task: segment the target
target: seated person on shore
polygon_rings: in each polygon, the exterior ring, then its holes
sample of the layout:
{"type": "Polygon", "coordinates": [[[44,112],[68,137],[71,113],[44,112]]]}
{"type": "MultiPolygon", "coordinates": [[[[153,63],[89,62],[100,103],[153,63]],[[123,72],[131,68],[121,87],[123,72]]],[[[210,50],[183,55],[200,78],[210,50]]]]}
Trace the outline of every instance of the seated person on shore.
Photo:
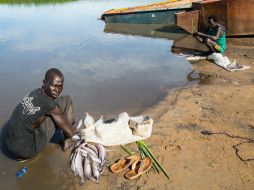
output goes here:
{"type": "Polygon", "coordinates": [[[68,139],[69,143],[76,130],[70,126],[73,122],[73,113],[72,102],[69,96],[59,96],[63,89],[64,77],[60,70],[52,68],[46,72],[42,87],[34,90],[26,95],[19,103],[13,112],[10,121],[7,137],[7,145],[9,149],[18,160],[27,159],[31,158],[43,150],[54,134],[56,129],[57,128],[63,131],[64,135],[68,139]]]}
{"type": "Polygon", "coordinates": [[[226,48],[226,36],[225,27],[217,23],[217,18],[214,16],[209,16],[208,19],[208,28],[206,32],[207,33],[198,32],[193,34],[196,39],[201,42],[206,44],[205,45],[209,48],[208,54],[216,53],[220,53],[223,54],[226,48]]]}

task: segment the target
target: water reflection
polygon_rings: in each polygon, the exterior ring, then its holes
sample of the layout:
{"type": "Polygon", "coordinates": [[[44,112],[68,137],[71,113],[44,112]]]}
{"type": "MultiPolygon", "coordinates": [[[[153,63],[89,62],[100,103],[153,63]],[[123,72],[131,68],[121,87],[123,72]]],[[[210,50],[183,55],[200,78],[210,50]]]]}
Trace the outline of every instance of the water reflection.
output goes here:
{"type": "Polygon", "coordinates": [[[172,40],[176,40],[182,38],[187,35],[186,32],[185,32],[174,25],[152,24],[132,24],[114,23],[106,23],[105,25],[104,32],[109,33],[120,34],[127,35],[131,35],[156,38],[162,38],[172,40]]]}
{"type": "MultiPolygon", "coordinates": [[[[131,115],[142,112],[148,107],[156,103],[165,96],[170,88],[186,85],[189,81],[185,78],[191,70],[191,66],[186,60],[171,53],[172,40],[181,39],[181,33],[171,32],[168,26],[161,26],[147,30],[146,34],[123,35],[119,33],[106,31],[104,22],[98,19],[103,12],[107,9],[145,4],[155,0],[144,0],[140,1],[130,0],[90,0],[70,2],[65,4],[36,6],[12,6],[0,5],[0,82],[0,129],[4,126],[20,99],[30,91],[41,86],[45,71],[52,67],[57,67],[65,74],[64,94],[68,94],[72,97],[76,115],[81,115],[86,111],[95,116],[104,115],[114,115],[126,110],[131,115]]],[[[15,179],[15,173],[21,166],[1,153],[0,159],[1,169],[0,186],[6,189],[51,189],[64,186],[69,187],[68,184],[73,184],[74,176],[58,177],[68,171],[68,154],[63,153],[58,147],[52,145],[44,151],[38,159],[31,163],[27,175],[20,179],[15,179]]],[[[74,185],[79,185],[76,180],[74,185]]]]}
{"type": "Polygon", "coordinates": [[[191,35],[187,33],[186,32],[175,25],[152,24],[134,24],[114,23],[106,23],[105,25],[104,32],[109,33],[127,35],[140,36],[152,38],[162,38],[170,40],[174,41],[173,42],[171,49],[172,53],[177,54],[183,53],[190,54],[194,52],[203,52],[207,51],[207,49],[204,45],[200,43],[191,35]]]}

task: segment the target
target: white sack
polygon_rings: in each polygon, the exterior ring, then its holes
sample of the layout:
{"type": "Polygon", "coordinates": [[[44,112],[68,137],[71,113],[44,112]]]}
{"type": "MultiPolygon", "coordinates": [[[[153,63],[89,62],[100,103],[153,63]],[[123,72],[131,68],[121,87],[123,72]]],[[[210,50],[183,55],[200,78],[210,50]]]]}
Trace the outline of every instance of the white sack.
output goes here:
{"type": "Polygon", "coordinates": [[[125,112],[119,114],[118,117],[111,122],[104,122],[102,118],[94,123],[93,122],[89,123],[88,121],[91,120],[91,116],[88,113],[85,119],[86,127],[85,129],[81,129],[81,138],[83,138],[88,142],[100,143],[105,146],[111,146],[132,143],[136,141],[146,139],[150,137],[152,132],[152,127],[153,121],[151,117],[146,115],[143,115],[135,117],[129,117],[127,113],[125,112]]]}
{"type": "Polygon", "coordinates": [[[231,62],[230,61],[227,56],[223,56],[222,54],[218,53],[214,53],[210,55],[209,54],[208,59],[210,59],[214,60],[214,63],[223,68],[229,71],[245,70],[250,68],[251,67],[245,66],[240,64],[235,61],[231,62]]]}

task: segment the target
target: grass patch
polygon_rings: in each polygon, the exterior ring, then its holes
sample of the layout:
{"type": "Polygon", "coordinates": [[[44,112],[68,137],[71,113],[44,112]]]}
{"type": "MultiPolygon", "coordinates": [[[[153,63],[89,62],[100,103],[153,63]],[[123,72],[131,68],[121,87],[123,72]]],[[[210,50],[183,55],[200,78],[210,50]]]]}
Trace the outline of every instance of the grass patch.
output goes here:
{"type": "Polygon", "coordinates": [[[34,4],[35,5],[52,4],[64,3],[74,1],[78,1],[76,0],[0,0],[0,4],[5,4],[16,5],[20,5],[24,4],[25,6],[25,4],[32,5],[34,4]]]}

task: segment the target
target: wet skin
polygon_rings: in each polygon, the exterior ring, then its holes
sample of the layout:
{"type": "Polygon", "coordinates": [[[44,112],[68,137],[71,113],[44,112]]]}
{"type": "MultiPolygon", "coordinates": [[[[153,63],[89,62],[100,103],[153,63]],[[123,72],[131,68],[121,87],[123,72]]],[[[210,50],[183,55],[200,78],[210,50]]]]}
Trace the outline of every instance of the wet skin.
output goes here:
{"type": "MultiPolygon", "coordinates": [[[[34,123],[33,128],[36,128],[40,126],[40,125],[46,117],[47,116],[51,116],[54,122],[58,128],[62,129],[66,137],[71,137],[73,136],[75,132],[74,129],[72,129],[68,120],[62,113],[62,112],[59,107],[57,107],[48,113],[46,115],[41,117],[34,123]]],[[[43,84],[41,89],[44,94],[51,98],[55,100],[57,98],[58,98],[63,89],[64,79],[64,77],[56,74],[57,73],[50,73],[48,77],[48,78],[43,80],[43,84]]]]}

